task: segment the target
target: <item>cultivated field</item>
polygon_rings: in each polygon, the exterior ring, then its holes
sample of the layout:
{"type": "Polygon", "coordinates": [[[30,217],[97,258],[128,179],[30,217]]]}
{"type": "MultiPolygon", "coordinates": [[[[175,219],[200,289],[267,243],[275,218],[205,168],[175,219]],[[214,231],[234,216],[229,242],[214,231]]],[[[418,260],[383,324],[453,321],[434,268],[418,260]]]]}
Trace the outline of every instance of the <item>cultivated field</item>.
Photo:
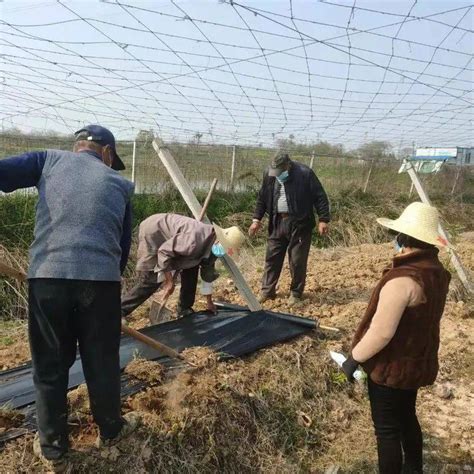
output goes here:
{"type": "MultiPolygon", "coordinates": [[[[339,473],[376,473],[376,455],[367,397],[364,387],[349,385],[327,356],[330,349],[347,351],[355,327],[365,308],[370,291],[392,254],[391,244],[380,244],[322,250],[312,249],[306,300],[299,313],[310,318],[319,318],[323,324],[339,327],[343,333],[339,336],[315,332],[296,340],[260,351],[245,359],[216,364],[212,361],[197,372],[182,372],[177,375],[164,374],[157,363],[135,363],[129,371],[151,383],[145,391],[127,400],[124,410],[138,410],[144,417],[144,425],[134,438],[100,454],[91,447],[96,431],[91,419],[83,387],[70,396],[73,414],[72,434],[75,472],[211,472],[322,473],[332,466],[340,466],[339,473]]],[[[420,390],[419,409],[425,436],[427,473],[463,473],[472,470],[472,363],[473,307],[459,300],[457,292],[452,289],[442,324],[441,369],[437,384],[432,388],[420,390]]],[[[41,471],[31,453],[31,434],[7,445],[0,457],[0,469],[4,472],[20,471],[24,472],[41,471]]],[[[21,323],[12,324],[2,330],[3,339],[9,338],[0,353],[4,369],[28,360],[25,325],[21,323]]],[[[244,252],[240,264],[253,289],[258,290],[264,254],[260,248],[244,252]]],[[[230,281],[224,275],[218,282],[217,299],[238,303],[243,302],[230,281]]],[[[465,264],[474,271],[474,237],[471,232],[460,239],[459,250],[465,264]]],[[[273,310],[287,311],[289,275],[286,271],[281,282],[278,299],[267,306],[273,310]]],[[[137,328],[147,324],[147,307],[134,313],[132,324],[137,328]]]]}
{"type": "MultiPolygon", "coordinates": [[[[410,198],[408,176],[396,174],[397,164],[381,162],[373,168],[367,192],[363,192],[370,164],[341,158],[315,159],[314,167],[330,196],[333,213],[330,237],[322,239],[315,235],[310,260],[306,298],[299,314],[342,329],[340,336],[316,332],[296,340],[267,349],[240,360],[216,364],[214,357],[206,358],[204,366],[197,372],[166,373],[157,363],[136,361],[126,370],[138,378],[145,377],[150,387],[126,401],[124,410],[137,410],[144,416],[144,425],[133,439],[100,454],[90,446],[96,435],[89,410],[84,386],[70,394],[74,472],[245,472],[320,473],[339,468],[339,473],[376,473],[376,453],[367,397],[364,387],[349,385],[327,356],[330,349],[347,351],[353,331],[363,313],[370,291],[393,253],[386,234],[374,223],[377,216],[395,217],[414,197],[410,198]]],[[[460,473],[472,468],[472,361],[473,307],[455,277],[443,321],[440,376],[435,386],[421,391],[419,407],[425,433],[427,473],[460,473]]],[[[241,159],[232,192],[224,190],[229,186],[229,148],[223,147],[210,150],[182,145],[172,150],[203,201],[210,179],[217,175],[225,186],[215,194],[208,212],[211,219],[224,225],[238,224],[245,229],[250,223],[260,174],[268,161],[270,150],[251,149],[253,158],[241,159]]],[[[474,272],[474,191],[471,171],[463,172],[452,195],[455,171],[448,169],[438,175],[423,177],[468,270],[474,272]]],[[[8,369],[29,360],[26,326],[26,287],[6,279],[0,279],[0,368],[8,369]]],[[[27,268],[27,249],[32,239],[36,197],[19,194],[0,198],[0,258],[21,269],[27,268]]],[[[151,182],[149,193],[134,196],[134,227],[152,212],[189,212],[150,149],[137,146],[137,163],[148,162],[144,176],[151,182]]],[[[32,434],[7,444],[0,456],[1,472],[41,472],[31,450],[32,434]]],[[[263,268],[264,233],[248,243],[238,263],[256,293],[263,268]]],[[[217,299],[238,304],[244,303],[224,271],[217,285],[217,299]]],[[[271,309],[287,312],[289,274],[283,274],[278,299],[267,306],[271,309]]],[[[21,422],[21,417],[4,408],[0,415],[0,430],[21,422]]],[[[148,304],[134,313],[132,325],[138,328],[147,325],[148,304]]],[[[124,282],[125,287],[134,283],[135,242],[124,282]]],[[[129,161],[126,147],[121,154],[129,161]]]]}

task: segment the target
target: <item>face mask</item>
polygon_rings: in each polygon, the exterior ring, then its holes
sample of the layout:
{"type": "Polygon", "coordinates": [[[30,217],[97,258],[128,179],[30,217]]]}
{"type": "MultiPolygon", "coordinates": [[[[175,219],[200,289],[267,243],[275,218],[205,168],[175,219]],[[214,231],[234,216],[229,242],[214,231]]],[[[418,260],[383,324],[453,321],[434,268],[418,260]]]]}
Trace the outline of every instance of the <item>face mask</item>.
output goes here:
{"type": "Polygon", "coordinates": [[[403,247],[399,245],[398,241],[396,239],[393,243],[395,252],[398,253],[400,253],[403,249],[403,247]]]}
{"type": "Polygon", "coordinates": [[[288,180],[289,176],[289,171],[287,170],[285,171],[283,171],[277,178],[278,181],[282,184],[288,180]]]}
{"type": "Polygon", "coordinates": [[[225,251],[223,247],[220,243],[213,244],[211,251],[214,256],[220,258],[224,256],[226,252],[225,251]]]}

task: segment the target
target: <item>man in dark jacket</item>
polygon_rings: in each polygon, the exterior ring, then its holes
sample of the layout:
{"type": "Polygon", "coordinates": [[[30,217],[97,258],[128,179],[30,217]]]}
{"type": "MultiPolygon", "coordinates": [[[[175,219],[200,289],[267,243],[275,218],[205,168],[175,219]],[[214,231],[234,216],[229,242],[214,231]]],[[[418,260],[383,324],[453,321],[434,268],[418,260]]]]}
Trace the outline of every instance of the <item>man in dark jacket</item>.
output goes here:
{"type": "Polygon", "coordinates": [[[78,345],[94,418],[100,430],[96,446],[111,444],[132,432],[140,420],[132,414],[121,416],[119,347],[121,330],[120,301],[121,274],[126,266],[131,240],[131,209],[130,200],[134,185],[115,171],[125,168],[115,149],[115,139],[110,131],[98,125],[90,125],[76,132],[73,152],[58,150],[33,151],[18,156],[0,160],[0,191],[11,192],[17,189],[36,186],[38,194],[34,240],[30,248],[30,263],[28,272],[29,294],[29,335],[36,395],[36,407],[39,436],[34,441],[34,452],[50,470],[61,470],[68,450],[67,397],[69,370],[75,360],[78,345]]]}
{"type": "Polygon", "coordinates": [[[330,218],[329,202],[323,187],[313,171],[308,167],[300,163],[291,161],[288,154],[279,152],[274,158],[269,168],[264,175],[262,186],[258,195],[253,221],[249,229],[249,235],[254,236],[261,227],[261,221],[267,213],[269,220],[268,228],[269,236],[267,246],[265,269],[262,284],[261,303],[275,298],[277,285],[281,272],[286,252],[288,252],[290,270],[292,278],[290,289],[291,293],[289,305],[296,305],[300,303],[304,291],[308,258],[311,242],[312,230],[316,223],[314,208],[319,218],[318,230],[321,235],[327,235],[330,218]]]}

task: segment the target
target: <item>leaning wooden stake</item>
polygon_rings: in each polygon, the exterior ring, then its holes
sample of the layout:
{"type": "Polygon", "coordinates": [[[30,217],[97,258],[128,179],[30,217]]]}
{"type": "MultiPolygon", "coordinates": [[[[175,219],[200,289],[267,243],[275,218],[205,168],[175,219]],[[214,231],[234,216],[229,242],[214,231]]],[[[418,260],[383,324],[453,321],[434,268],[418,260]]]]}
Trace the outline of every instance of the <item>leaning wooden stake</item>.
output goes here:
{"type": "MultiPolygon", "coordinates": [[[[155,139],[153,142],[153,146],[163,164],[168,172],[170,176],[195,218],[199,218],[202,210],[201,206],[190,186],[175,161],[168,148],[155,139]]],[[[259,311],[263,309],[258,301],[232,258],[227,255],[221,258],[230,273],[238,289],[246,301],[251,311],[259,311]]],[[[204,217],[203,222],[210,224],[209,218],[204,217]]]]}
{"type": "Polygon", "coordinates": [[[207,209],[218,182],[217,178],[215,178],[212,183],[210,189],[206,198],[199,216],[197,220],[201,222],[206,215],[207,209]]]}
{"type": "MultiPolygon", "coordinates": [[[[474,291],[472,285],[460,260],[454,249],[447,247],[447,250],[451,258],[451,262],[467,292],[472,294],[474,291]]],[[[416,189],[422,202],[431,205],[432,204],[423,186],[413,165],[412,164],[406,169],[411,179],[413,185],[416,189]]],[[[440,234],[445,240],[449,242],[449,237],[447,233],[440,223],[438,230],[440,234]]]]}
{"type": "Polygon", "coordinates": [[[366,180],[363,191],[363,193],[366,193],[368,188],[369,183],[373,168],[374,164],[374,160],[372,160],[370,166],[366,180]]]}
{"type": "Polygon", "coordinates": [[[457,169],[455,177],[455,180],[451,191],[451,195],[454,195],[460,176],[461,172],[461,166],[458,166],[457,169]]]}

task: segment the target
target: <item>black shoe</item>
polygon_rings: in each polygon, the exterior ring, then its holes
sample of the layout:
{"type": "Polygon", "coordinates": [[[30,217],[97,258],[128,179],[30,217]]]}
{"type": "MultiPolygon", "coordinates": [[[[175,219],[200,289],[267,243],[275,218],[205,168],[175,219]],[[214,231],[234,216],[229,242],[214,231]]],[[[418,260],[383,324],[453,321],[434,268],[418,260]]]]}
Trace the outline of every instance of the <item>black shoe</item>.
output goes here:
{"type": "Polygon", "coordinates": [[[190,316],[194,314],[196,312],[191,308],[185,308],[187,309],[180,310],[177,315],[178,318],[181,318],[190,316]]]}
{"type": "Polygon", "coordinates": [[[41,449],[39,435],[40,434],[36,433],[33,443],[33,451],[35,456],[40,460],[47,472],[62,473],[66,471],[70,465],[67,453],[56,459],[49,459],[44,456],[41,449]]]}
{"type": "Polygon", "coordinates": [[[265,295],[261,294],[263,295],[259,296],[258,301],[261,305],[262,304],[266,302],[271,300],[275,300],[276,299],[276,295],[265,295]]]}

